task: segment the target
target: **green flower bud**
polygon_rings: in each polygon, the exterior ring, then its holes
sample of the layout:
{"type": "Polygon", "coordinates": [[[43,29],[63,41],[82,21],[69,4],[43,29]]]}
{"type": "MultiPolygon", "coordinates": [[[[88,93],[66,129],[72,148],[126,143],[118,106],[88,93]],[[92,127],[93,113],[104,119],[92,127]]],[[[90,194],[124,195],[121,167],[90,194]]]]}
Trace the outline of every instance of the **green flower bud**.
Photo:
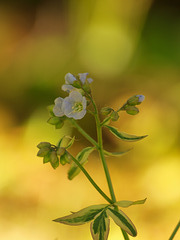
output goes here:
{"type": "Polygon", "coordinates": [[[42,142],[40,143],[36,146],[40,149],[45,147],[50,148],[51,146],[52,145],[48,142],[42,142]]]}
{"type": "Polygon", "coordinates": [[[119,116],[117,112],[115,110],[111,115],[111,120],[113,121],[117,121],[119,118],[119,116]]]}
{"type": "Polygon", "coordinates": [[[62,156],[65,152],[65,148],[63,147],[59,147],[57,151],[57,155],[62,156]]]}
{"type": "Polygon", "coordinates": [[[50,151],[48,154],[44,156],[43,161],[44,164],[50,162],[50,151]]]}
{"type": "Polygon", "coordinates": [[[59,165],[59,161],[56,151],[52,151],[50,154],[50,161],[51,165],[55,170],[59,165]]]}
{"type": "Polygon", "coordinates": [[[63,165],[67,164],[65,163],[70,163],[71,161],[71,157],[67,151],[62,155],[61,155],[60,159],[60,163],[63,165]]]}
{"type": "Polygon", "coordinates": [[[38,151],[37,156],[42,157],[43,157],[49,153],[50,149],[51,148],[45,147],[42,148],[38,151]]]}
{"type": "Polygon", "coordinates": [[[139,113],[139,109],[137,107],[133,106],[127,106],[126,108],[126,112],[131,115],[135,115],[139,113]]]}
{"type": "Polygon", "coordinates": [[[144,95],[135,95],[131,97],[127,100],[127,104],[133,106],[138,105],[142,103],[142,100],[143,102],[145,98],[144,95]]]}
{"type": "Polygon", "coordinates": [[[109,115],[113,110],[112,108],[108,107],[103,107],[101,110],[101,114],[105,115],[109,115]]]}
{"type": "Polygon", "coordinates": [[[50,159],[51,163],[54,163],[58,161],[58,159],[56,151],[52,151],[50,154],[50,159]]]}

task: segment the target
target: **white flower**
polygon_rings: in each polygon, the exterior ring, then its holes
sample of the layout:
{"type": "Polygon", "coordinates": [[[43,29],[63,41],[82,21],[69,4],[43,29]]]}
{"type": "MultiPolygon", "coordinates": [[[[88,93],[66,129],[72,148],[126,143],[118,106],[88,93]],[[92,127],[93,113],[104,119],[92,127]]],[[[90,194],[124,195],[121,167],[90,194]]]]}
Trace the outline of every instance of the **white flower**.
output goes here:
{"type": "Polygon", "coordinates": [[[69,96],[65,98],[62,104],[62,108],[65,115],[70,118],[78,119],[82,119],[86,113],[86,106],[87,102],[85,97],[84,97],[77,91],[72,91],[69,96]]]}
{"type": "Polygon", "coordinates": [[[53,109],[53,113],[56,115],[54,116],[61,117],[65,114],[64,113],[62,107],[62,106],[64,99],[60,97],[56,98],[54,102],[55,102],[55,105],[53,109]]]}
{"type": "Polygon", "coordinates": [[[67,73],[65,76],[65,83],[68,84],[73,84],[74,82],[75,80],[76,82],[76,77],[72,74],[71,73],[67,73]]]}

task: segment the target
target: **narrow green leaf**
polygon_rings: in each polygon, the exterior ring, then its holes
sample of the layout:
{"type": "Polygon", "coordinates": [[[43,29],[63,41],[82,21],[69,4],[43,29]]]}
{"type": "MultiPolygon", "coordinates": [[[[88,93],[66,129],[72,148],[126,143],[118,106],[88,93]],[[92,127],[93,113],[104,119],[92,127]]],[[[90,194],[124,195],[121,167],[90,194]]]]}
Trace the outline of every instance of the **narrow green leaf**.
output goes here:
{"type": "Polygon", "coordinates": [[[147,198],[144,199],[135,201],[122,200],[124,201],[119,201],[113,204],[119,206],[120,207],[124,207],[125,208],[131,206],[131,205],[144,204],[147,198]]]}
{"type": "Polygon", "coordinates": [[[70,148],[73,144],[75,140],[75,136],[72,138],[71,139],[68,144],[66,148],[66,149],[70,148]]]}
{"type": "Polygon", "coordinates": [[[126,215],[123,211],[119,210],[117,211],[113,209],[110,206],[107,210],[107,214],[113,219],[115,223],[130,235],[134,237],[137,235],[137,231],[133,223],[132,222],[126,215]]]}
{"type": "Polygon", "coordinates": [[[132,148],[125,151],[119,152],[109,152],[105,150],[104,149],[104,154],[107,156],[116,156],[114,157],[118,156],[117,157],[125,154],[131,150],[132,150],[132,148]]]}
{"type": "Polygon", "coordinates": [[[105,211],[102,211],[101,213],[97,215],[93,222],[91,223],[90,227],[91,233],[93,240],[106,240],[108,239],[109,231],[110,220],[109,220],[105,211]]]}
{"type": "Polygon", "coordinates": [[[118,138],[125,141],[137,141],[142,139],[146,137],[147,137],[147,135],[141,136],[132,135],[122,132],[120,132],[115,128],[111,126],[105,125],[105,127],[107,127],[110,131],[110,132],[116,136],[118,138]]]}
{"type": "MultiPolygon", "coordinates": [[[[76,159],[81,163],[79,164],[84,165],[86,163],[91,152],[94,151],[95,148],[93,147],[89,147],[85,148],[80,152],[78,154],[76,157],[76,159]]],[[[71,165],[71,166],[68,172],[68,179],[71,180],[81,172],[79,171],[81,171],[77,165],[73,162],[71,165]]]]}
{"type": "Polygon", "coordinates": [[[53,221],[69,225],[81,225],[86,223],[94,219],[94,217],[106,207],[109,205],[105,204],[102,204],[100,205],[93,205],[85,208],[77,212],[71,214],[64,217],[58,218],[54,220],[53,221]]]}

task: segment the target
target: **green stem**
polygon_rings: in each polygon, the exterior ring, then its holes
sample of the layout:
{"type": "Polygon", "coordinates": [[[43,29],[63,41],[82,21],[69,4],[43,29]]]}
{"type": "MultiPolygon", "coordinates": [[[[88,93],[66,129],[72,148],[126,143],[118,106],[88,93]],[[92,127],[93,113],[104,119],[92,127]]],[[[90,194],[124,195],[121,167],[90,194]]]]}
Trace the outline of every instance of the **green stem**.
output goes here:
{"type": "Polygon", "coordinates": [[[174,230],[169,239],[170,240],[172,240],[180,227],[180,221],[179,221],[174,230]]]}
{"type": "Polygon", "coordinates": [[[90,182],[94,187],[103,197],[104,198],[111,204],[113,204],[113,202],[100,188],[94,181],[85,169],[79,162],[76,158],[75,158],[69,153],[71,157],[74,162],[81,170],[85,175],[90,182]]]}
{"type": "MultiPolygon", "coordinates": [[[[100,121],[97,108],[95,103],[92,98],[91,100],[95,110],[95,117],[97,129],[97,134],[99,147],[98,151],[99,150],[100,155],[104,169],[108,185],[111,196],[113,202],[116,202],[116,199],[112,183],[109,172],[106,161],[103,150],[102,132],[102,128],[103,124],[100,123],[100,121]]],[[[129,240],[128,234],[122,229],[121,229],[123,236],[125,240],[129,240]]],[[[118,211],[118,207],[116,205],[114,209],[118,211]]],[[[109,120],[108,117],[107,119],[109,120]]]]}
{"type": "Polygon", "coordinates": [[[90,142],[98,149],[99,147],[98,143],[85,132],[73,118],[68,119],[70,120],[70,121],[74,126],[75,127],[76,127],[79,132],[90,142]]]}
{"type": "Polygon", "coordinates": [[[113,202],[116,202],[116,199],[113,188],[112,183],[109,172],[106,161],[103,150],[102,132],[102,128],[99,117],[97,108],[95,103],[92,98],[91,100],[94,107],[95,113],[95,115],[94,113],[95,117],[97,130],[97,134],[99,149],[98,149],[102,162],[106,177],[109,189],[110,194],[113,202]]]}
{"type": "Polygon", "coordinates": [[[123,236],[125,240],[129,240],[129,237],[127,233],[122,229],[121,229],[123,236]]]}

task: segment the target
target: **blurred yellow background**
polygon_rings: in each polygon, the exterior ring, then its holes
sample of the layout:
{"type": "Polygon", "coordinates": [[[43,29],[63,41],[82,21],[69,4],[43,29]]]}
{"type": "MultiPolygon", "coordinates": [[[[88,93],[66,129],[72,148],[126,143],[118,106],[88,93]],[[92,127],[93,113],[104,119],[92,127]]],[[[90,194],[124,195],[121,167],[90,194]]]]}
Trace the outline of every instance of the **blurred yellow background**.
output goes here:
{"type": "MultiPolygon", "coordinates": [[[[147,197],[147,202],[143,205],[130,207],[124,210],[136,225],[138,232],[137,240],[167,240],[179,219],[180,207],[180,117],[180,14],[180,4],[178,0],[171,1],[167,0],[141,0],[137,1],[129,0],[81,0],[77,1],[71,0],[48,1],[38,0],[0,0],[0,7],[0,160],[0,239],[7,240],[17,239],[36,240],[64,240],[69,239],[78,240],[91,239],[89,228],[89,224],[78,227],[71,227],[53,222],[51,220],[93,204],[104,203],[103,199],[91,186],[82,173],[72,181],[67,180],[68,166],[60,167],[55,171],[49,164],[43,166],[42,159],[36,157],[37,151],[36,145],[42,141],[49,141],[56,144],[59,138],[65,134],[73,135],[72,130],[67,125],[61,130],[56,130],[46,122],[48,118],[46,106],[52,104],[56,97],[66,95],[60,90],[66,73],[89,72],[94,80],[92,87],[93,94],[99,108],[103,106],[120,107],[131,96],[135,94],[144,94],[146,99],[140,107],[140,114],[132,116],[122,113],[118,122],[114,123],[119,130],[133,134],[140,135],[149,134],[148,138],[136,143],[124,143],[119,141],[105,130],[104,135],[104,144],[107,150],[117,151],[133,147],[131,152],[119,158],[108,158],[108,164],[116,194],[118,200],[137,200],[147,197]]],[[[93,154],[86,166],[88,171],[107,194],[109,194],[102,167],[97,155],[93,154]]],[[[79,123],[92,137],[96,137],[94,120],[87,115],[79,123]]],[[[89,144],[77,132],[77,139],[72,150],[73,155],[89,144]]],[[[110,240],[123,239],[120,230],[111,222],[110,240]]],[[[174,240],[180,239],[179,231],[174,240]]]]}

